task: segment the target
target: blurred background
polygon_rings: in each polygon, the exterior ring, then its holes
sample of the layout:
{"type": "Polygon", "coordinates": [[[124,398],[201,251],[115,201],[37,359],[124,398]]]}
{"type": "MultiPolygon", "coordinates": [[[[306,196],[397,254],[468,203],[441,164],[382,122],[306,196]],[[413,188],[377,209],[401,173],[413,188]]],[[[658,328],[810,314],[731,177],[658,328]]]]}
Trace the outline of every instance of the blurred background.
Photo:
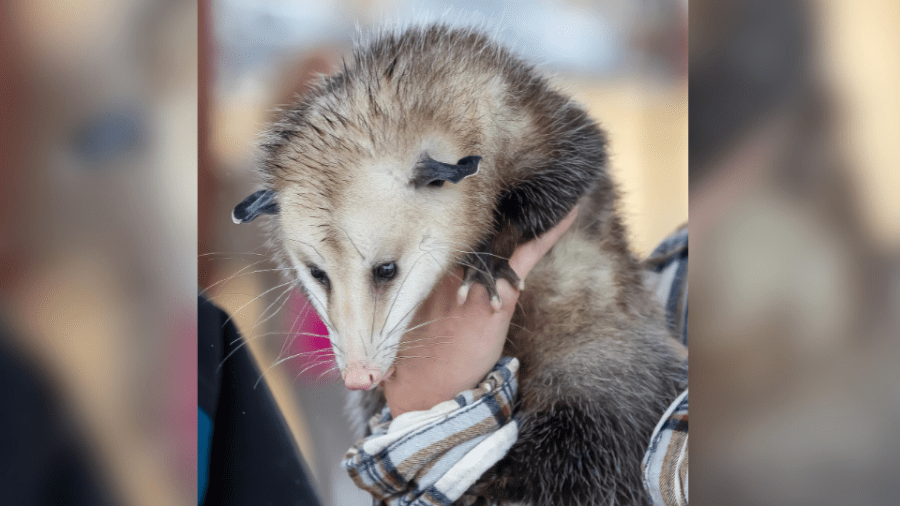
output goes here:
{"type": "Polygon", "coordinates": [[[859,2],[776,0],[695,0],[690,3],[690,149],[691,293],[692,487],[694,504],[791,505],[899,504],[900,439],[895,436],[900,423],[900,232],[900,94],[900,3],[889,0],[859,2]]]}
{"type": "Polygon", "coordinates": [[[346,391],[338,375],[321,374],[330,366],[315,366],[297,354],[330,348],[327,339],[303,336],[298,332],[326,333],[324,327],[306,313],[303,297],[278,286],[284,282],[268,259],[262,225],[236,226],[230,219],[231,208],[258,188],[254,173],[254,142],[277,108],[303,94],[316,74],[335,71],[342,55],[349,52],[358,27],[363,33],[382,23],[407,23],[442,19],[455,24],[482,23],[504,43],[539,65],[558,85],[584,104],[610,135],[611,169],[624,191],[623,209],[637,253],[646,254],[688,217],[687,2],[674,0],[612,1],[532,1],[518,2],[474,1],[279,1],[215,0],[208,3],[208,48],[205,52],[207,102],[200,108],[207,130],[201,124],[199,280],[214,301],[234,315],[296,437],[327,505],[367,504],[371,499],[355,487],[339,464],[354,441],[343,413],[346,391]]]}
{"type": "Polygon", "coordinates": [[[193,504],[196,500],[196,380],[197,4],[191,1],[81,0],[66,2],[12,0],[0,2],[0,308],[0,372],[3,376],[0,458],[0,502],[7,504],[97,504],[162,505],[193,504]]]}

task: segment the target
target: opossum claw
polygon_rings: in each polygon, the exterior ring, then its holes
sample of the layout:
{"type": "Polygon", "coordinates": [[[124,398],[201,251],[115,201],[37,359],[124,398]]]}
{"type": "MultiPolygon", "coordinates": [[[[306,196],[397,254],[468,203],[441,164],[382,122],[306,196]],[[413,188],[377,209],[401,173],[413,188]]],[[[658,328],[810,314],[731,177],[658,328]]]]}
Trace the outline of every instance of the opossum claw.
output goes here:
{"type": "Polygon", "coordinates": [[[462,305],[467,301],[468,293],[472,283],[464,281],[459,288],[457,295],[457,305],[462,305]]]}
{"type": "Polygon", "coordinates": [[[485,252],[473,252],[467,257],[463,267],[464,271],[463,281],[457,295],[457,301],[460,305],[465,302],[471,285],[476,282],[486,287],[492,308],[495,312],[499,312],[502,306],[502,301],[497,290],[496,282],[500,279],[505,279],[514,287],[520,290],[524,289],[524,283],[510,266],[507,259],[485,252]]]}
{"type": "Polygon", "coordinates": [[[516,288],[520,291],[524,290],[524,279],[521,279],[511,267],[506,259],[495,259],[493,267],[493,275],[495,279],[506,279],[512,287],[516,288]]]}

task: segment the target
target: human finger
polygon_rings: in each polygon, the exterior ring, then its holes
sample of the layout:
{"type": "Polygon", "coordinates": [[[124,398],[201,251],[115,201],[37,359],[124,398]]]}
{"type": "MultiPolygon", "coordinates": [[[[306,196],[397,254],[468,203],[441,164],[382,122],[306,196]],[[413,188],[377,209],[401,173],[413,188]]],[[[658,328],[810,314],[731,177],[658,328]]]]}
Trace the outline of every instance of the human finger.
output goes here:
{"type": "Polygon", "coordinates": [[[532,269],[537,263],[569,228],[576,219],[578,211],[577,205],[560,223],[540,236],[518,247],[509,260],[509,264],[519,277],[524,280],[532,269]]]}

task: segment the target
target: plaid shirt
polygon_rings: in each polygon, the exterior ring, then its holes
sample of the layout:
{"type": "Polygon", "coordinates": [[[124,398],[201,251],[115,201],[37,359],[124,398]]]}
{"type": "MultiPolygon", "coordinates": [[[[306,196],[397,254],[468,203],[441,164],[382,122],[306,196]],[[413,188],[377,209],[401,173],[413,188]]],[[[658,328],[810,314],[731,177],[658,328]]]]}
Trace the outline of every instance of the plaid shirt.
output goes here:
{"type": "MultiPolygon", "coordinates": [[[[519,364],[515,358],[503,357],[477,389],[462,392],[453,400],[444,402],[427,411],[408,412],[393,420],[387,407],[369,422],[370,435],[348,451],[343,464],[356,484],[372,494],[376,506],[438,506],[475,504],[477,498],[466,493],[482,474],[502,458],[518,438],[518,426],[512,408],[516,393],[516,374],[519,364]]],[[[655,506],[683,506],[687,504],[687,440],[688,398],[686,390],[671,404],[654,431],[642,464],[645,485],[655,506]]],[[[687,292],[688,229],[685,225],[661,243],[645,262],[645,281],[665,307],[669,326],[682,342],[687,346],[687,292]]]]}
{"type": "MultiPolygon", "coordinates": [[[[688,502],[688,390],[685,390],[669,407],[654,430],[642,464],[645,485],[655,506],[686,506],[688,502]]],[[[688,308],[688,229],[685,225],[665,239],[651,254],[645,262],[645,282],[655,293],[658,299],[665,304],[667,319],[670,328],[684,345],[688,346],[688,328],[687,324],[688,308]]]]}

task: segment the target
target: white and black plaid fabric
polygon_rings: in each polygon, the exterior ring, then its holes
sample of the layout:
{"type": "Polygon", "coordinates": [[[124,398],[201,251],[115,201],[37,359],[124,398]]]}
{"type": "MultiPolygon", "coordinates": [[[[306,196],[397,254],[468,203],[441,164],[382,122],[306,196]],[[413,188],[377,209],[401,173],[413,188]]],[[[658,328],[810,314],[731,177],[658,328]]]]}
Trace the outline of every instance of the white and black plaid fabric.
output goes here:
{"type": "Polygon", "coordinates": [[[686,389],[670,406],[655,429],[643,461],[644,484],[651,496],[654,506],[686,506],[688,502],[688,393],[686,389]]]}
{"type": "Polygon", "coordinates": [[[650,255],[644,262],[645,270],[645,282],[663,304],[666,310],[667,322],[670,328],[686,347],[688,343],[688,327],[687,323],[688,309],[688,226],[684,225],[666,238],[650,255]]]}
{"type": "Polygon", "coordinates": [[[504,356],[483,382],[475,389],[462,392],[455,399],[441,403],[427,411],[407,412],[393,420],[387,407],[370,421],[371,435],[349,450],[345,458],[344,466],[356,484],[373,495],[377,504],[396,506],[447,506],[457,501],[482,474],[505,455],[518,436],[518,426],[512,417],[512,405],[517,389],[516,376],[518,360],[504,356]]]}
{"type": "MultiPolygon", "coordinates": [[[[655,506],[686,506],[688,502],[688,392],[686,389],[667,409],[654,431],[642,465],[645,485],[655,506]]],[[[685,225],[665,239],[651,254],[645,262],[645,281],[664,305],[669,326],[684,345],[688,346],[688,227],[685,225]]]]}
{"type": "MultiPolygon", "coordinates": [[[[518,428],[512,408],[516,393],[518,360],[504,356],[484,381],[476,389],[464,392],[451,401],[444,402],[427,411],[411,412],[392,419],[387,408],[370,421],[371,434],[348,451],[344,464],[355,484],[372,494],[377,506],[440,506],[475,503],[476,498],[464,495],[484,472],[502,458],[517,439],[518,428]]],[[[656,506],[683,506],[687,504],[687,439],[688,397],[686,391],[673,402],[656,427],[643,462],[644,482],[656,506]]],[[[687,346],[687,296],[688,228],[684,226],[664,240],[645,261],[646,273],[645,280],[665,307],[669,326],[687,346]]]]}

